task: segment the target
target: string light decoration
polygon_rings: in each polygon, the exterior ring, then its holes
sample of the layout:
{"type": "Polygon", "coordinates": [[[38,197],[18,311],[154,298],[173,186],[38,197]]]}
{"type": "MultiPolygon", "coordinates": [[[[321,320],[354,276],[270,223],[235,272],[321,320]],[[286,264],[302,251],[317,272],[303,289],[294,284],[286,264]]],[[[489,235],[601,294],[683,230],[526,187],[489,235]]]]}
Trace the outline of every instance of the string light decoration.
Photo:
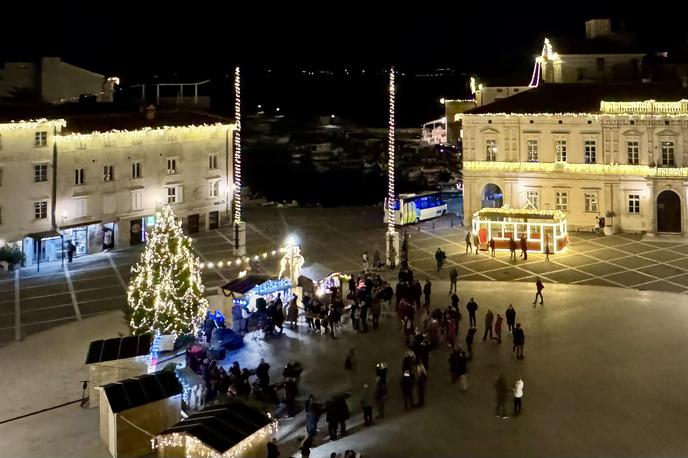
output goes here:
{"type": "Polygon", "coordinates": [[[241,135],[241,98],[240,75],[240,68],[238,65],[235,69],[234,90],[235,94],[234,113],[235,119],[234,142],[234,220],[235,224],[241,222],[241,135]]]}
{"type": "Polygon", "coordinates": [[[228,268],[233,265],[238,267],[244,264],[248,264],[251,260],[255,260],[255,261],[268,259],[269,256],[274,257],[279,254],[283,254],[287,251],[287,246],[272,250],[269,252],[265,252],[251,256],[239,257],[232,259],[227,259],[226,261],[210,262],[205,263],[201,262],[199,266],[202,270],[207,268],[211,269],[215,267],[222,268],[223,265],[228,268]]]}
{"type": "Polygon", "coordinates": [[[559,61],[560,59],[559,55],[555,52],[553,50],[550,40],[547,38],[545,38],[542,51],[540,56],[536,57],[533,72],[530,83],[529,82],[529,87],[538,87],[542,76],[542,64],[545,64],[550,61],[559,61]]]}
{"type": "Polygon", "coordinates": [[[536,172],[547,173],[554,172],[591,175],[625,175],[671,177],[688,177],[688,167],[652,167],[645,165],[617,164],[581,164],[567,163],[510,162],[473,161],[465,161],[463,170],[479,172],[483,171],[490,172],[536,172]]]}
{"type": "Polygon", "coordinates": [[[254,433],[239,442],[223,453],[219,452],[188,433],[174,433],[157,436],[151,439],[151,447],[154,449],[162,449],[163,456],[179,456],[177,451],[172,449],[180,449],[186,458],[241,458],[247,456],[254,456],[260,449],[261,454],[265,446],[270,439],[278,430],[278,422],[273,419],[270,423],[259,429],[254,433]]]}
{"type": "Polygon", "coordinates": [[[44,127],[53,127],[64,128],[67,124],[65,120],[61,119],[49,120],[45,118],[39,118],[41,119],[23,121],[25,120],[16,121],[12,121],[8,123],[0,123],[0,131],[4,131],[28,129],[34,129],[44,127]]]}
{"type": "Polygon", "coordinates": [[[395,75],[394,66],[389,69],[389,117],[388,140],[388,197],[387,201],[388,221],[388,234],[393,234],[395,231],[395,191],[395,75]]]}
{"type": "Polygon", "coordinates": [[[286,248],[284,255],[280,261],[280,269],[278,278],[282,278],[284,273],[288,271],[289,273],[289,278],[293,284],[297,284],[299,275],[301,274],[301,269],[304,263],[304,258],[301,254],[299,245],[290,243],[286,248]]]}
{"type": "Polygon", "coordinates": [[[129,286],[127,297],[130,310],[130,327],[134,335],[153,333],[182,335],[187,334],[196,334],[208,310],[208,303],[204,296],[204,287],[201,279],[199,261],[192,251],[190,238],[183,235],[180,223],[169,205],[164,205],[156,215],[156,221],[139,261],[132,269],[132,279],[129,286]]]}
{"type": "Polygon", "coordinates": [[[148,139],[157,140],[161,137],[175,137],[184,136],[188,138],[213,136],[232,128],[232,125],[217,123],[212,124],[206,124],[179,126],[172,126],[148,127],[132,130],[120,129],[115,129],[107,131],[95,131],[88,133],[73,133],[63,134],[57,137],[58,143],[68,147],[71,144],[78,145],[83,142],[96,141],[100,139],[108,140],[110,143],[122,141],[126,142],[141,141],[148,139]]]}

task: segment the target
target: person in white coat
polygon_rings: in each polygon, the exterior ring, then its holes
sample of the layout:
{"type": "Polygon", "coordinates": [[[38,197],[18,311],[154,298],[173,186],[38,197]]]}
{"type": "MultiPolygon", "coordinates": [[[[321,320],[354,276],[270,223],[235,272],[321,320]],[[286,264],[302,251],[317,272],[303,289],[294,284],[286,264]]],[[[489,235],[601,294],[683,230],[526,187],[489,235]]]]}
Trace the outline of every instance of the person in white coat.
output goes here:
{"type": "Polygon", "coordinates": [[[513,390],[514,398],[514,414],[515,416],[519,415],[521,411],[522,399],[524,391],[524,381],[520,378],[516,380],[513,390]]]}

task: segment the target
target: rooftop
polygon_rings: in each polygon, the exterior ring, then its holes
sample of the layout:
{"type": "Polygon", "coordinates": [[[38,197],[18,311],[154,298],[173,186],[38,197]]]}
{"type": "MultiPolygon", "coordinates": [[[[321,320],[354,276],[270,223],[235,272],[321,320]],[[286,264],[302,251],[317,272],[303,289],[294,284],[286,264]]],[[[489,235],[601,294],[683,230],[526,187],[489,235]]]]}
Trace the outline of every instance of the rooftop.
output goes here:
{"type": "Polygon", "coordinates": [[[130,105],[104,104],[82,104],[75,103],[58,105],[0,105],[0,123],[6,123],[32,119],[65,119],[68,125],[62,131],[66,133],[90,133],[95,131],[104,132],[112,130],[135,130],[148,127],[153,128],[167,126],[179,126],[224,123],[233,123],[231,119],[213,113],[187,110],[156,110],[152,119],[148,119],[145,109],[130,105]]]}
{"type": "Polygon", "coordinates": [[[560,84],[542,84],[538,87],[475,109],[468,111],[464,114],[488,114],[511,113],[517,114],[538,113],[600,113],[600,102],[633,102],[649,100],[674,102],[683,99],[688,99],[688,88],[682,87],[681,84],[651,83],[587,84],[564,83],[560,84]]]}

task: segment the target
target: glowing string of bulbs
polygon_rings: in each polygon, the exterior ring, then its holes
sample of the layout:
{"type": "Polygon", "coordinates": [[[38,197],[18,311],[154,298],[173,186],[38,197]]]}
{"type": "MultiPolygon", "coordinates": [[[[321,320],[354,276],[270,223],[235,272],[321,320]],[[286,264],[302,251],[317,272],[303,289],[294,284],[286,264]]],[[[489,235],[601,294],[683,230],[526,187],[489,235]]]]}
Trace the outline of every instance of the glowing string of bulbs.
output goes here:
{"type": "Polygon", "coordinates": [[[395,74],[394,67],[391,67],[389,74],[389,119],[388,142],[388,228],[390,234],[395,232],[395,220],[394,216],[395,204],[395,74]]]}
{"type": "Polygon", "coordinates": [[[234,113],[235,119],[234,144],[234,220],[235,224],[241,222],[241,135],[241,99],[240,76],[240,68],[238,65],[235,69],[234,89],[235,93],[234,113]]]}

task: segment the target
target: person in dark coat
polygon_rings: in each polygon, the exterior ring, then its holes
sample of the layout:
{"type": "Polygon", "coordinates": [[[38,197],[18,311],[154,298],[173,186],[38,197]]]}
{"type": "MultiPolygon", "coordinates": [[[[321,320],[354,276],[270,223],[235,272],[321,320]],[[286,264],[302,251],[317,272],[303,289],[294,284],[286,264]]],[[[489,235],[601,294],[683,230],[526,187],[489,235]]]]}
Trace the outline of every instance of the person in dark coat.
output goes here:
{"type": "Polygon", "coordinates": [[[76,247],[71,241],[67,241],[67,246],[68,262],[71,263],[73,259],[73,257],[76,251],[76,247]]]}
{"type": "Polygon", "coordinates": [[[493,332],[492,328],[494,320],[494,315],[490,308],[488,310],[485,316],[485,332],[483,336],[483,341],[487,339],[489,333],[489,337],[492,338],[493,336],[493,332]]]}
{"type": "Polygon", "coordinates": [[[507,323],[508,331],[512,333],[515,323],[516,312],[512,304],[509,304],[509,306],[505,313],[505,315],[507,323]]]}
{"type": "Polygon", "coordinates": [[[336,408],[336,403],[334,399],[327,402],[325,406],[326,414],[326,420],[328,424],[328,429],[329,435],[331,440],[336,440],[337,436],[338,422],[339,422],[336,408]]]}
{"type": "Polygon", "coordinates": [[[509,241],[510,256],[510,260],[516,261],[516,254],[517,244],[512,234],[509,241]]]}
{"type": "Polygon", "coordinates": [[[425,398],[425,392],[427,380],[427,371],[422,362],[423,361],[418,360],[415,365],[416,375],[416,382],[418,401],[417,406],[424,406],[425,398]]]}
{"type": "Polygon", "coordinates": [[[287,378],[284,385],[285,389],[285,402],[287,409],[287,418],[292,418],[295,413],[295,408],[296,398],[298,391],[297,384],[293,378],[287,378]]]}
{"type": "Polygon", "coordinates": [[[544,300],[543,298],[542,291],[544,288],[544,286],[540,278],[538,277],[536,281],[536,288],[537,290],[533,304],[534,306],[536,305],[538,296],[539,296],[541,301],[540,304],[543,305],[544,300]]]}
{"type": "Polygon", "coordinates": [[[459,298],[455,291],[451,296],[451,305],[458,310],[459,304],[459,298]]]}
{"type": "Polygon", "coordinates": [[[506,405],[508,397],[509,391],[504,375],[500,373],[495,385],[496,394],[497,398],[496,415],[504,419],[508,418],[506,414],[506,405]]]}
{"type": "Polygon", "coordinates": [[[277,448],[276,438],[273,437],[267,444],[267,458],[277,458],[281,455],[280,454],[278,447],[277,448]]]}
{"type": "Polygon", "coordinates": [[[478,308],[478,306],[476,302],[475,302],[473,298],[472,297],[468,303],[467,303],[466,307],[468,311],[469,315],[469,327],[475,327],[477,326],[476,321],[476,312],[478,308]]]}
{"type": "Polygon", "coordinates": [[[520,323],[517,323],[513,331],[513,342],[514,346],[512,350],[516,352],[516,356],[519,360],[524,358],[523,352],[523,348],[525,343],[525,335],[520,323]]]}
{"type": "Polygon", "coordinates": [[[350,413],[346,399],[342,396],[338,396],[336,399],[336,408],[338,422],[340,427],[340,436],[342,437],[346,436],[346,422],[350,417],[350,413]]]}
{"type": "Polygon", "coordinates": [[[473,327],[468,330],[465,341],[466,341],[468,354],[468,359],[472,359],[473,352],[472,351],[472,346],[474,338],[474,336],[477,331],[475,327],[473,327]]]}
{"type": "Polygon", "coordinates": [[[520,256],[519,254],[519,257],[523,256],[524,261],[527,260],[527,251],[528,249],[527,244],[527,240],[525,235],[522,235],[521,239],[520,240],[520,245],[522,252],[520,256]]]}
{"type": "MultiPolygon", "coordinates": [[[[384,418],[385,414],[385,407],[386,399],[388,394],[388,390],[386,381],[386,377],[380,375],[376,377],[376,384],[375,397],[377,405],[378,413],[378,418],[384,418]]],[[[386,375],[386,368],[385,373],[386,375]]]]}
{"type": "Polygon", "coordinates": [[[270,379],[269,374],[270,365],[261,358],[260,363],[257,367],[255,372],[257,377],[259,381],[259,385],[264,388],[268,387],[270,383],[270,379]]]}
{"type": "Polygon", "coordinates": [[[456,293],[457,289],[458,272],[455,266],[451,268],[449,276],[450,278],[450,294],[452,293],[456,293]]]}
{"type": "Polygon", "coordinates": [[[275,302],[274,313],[274,322],[275,326],[279,328],[281,335],[283,332],[283,324],[285,320],[285,316],[283,308],[283,304],[281,298],[281,293],[278,293],[278,296],[275,302]]]}
{"type": "Polygon", "coordinates": [[[493,258],[496,254],[495,249],[496,251],[496,243],[494,239],[492,238],[491,238],[488,243],[490,250],[491,255],[493,258]]]}
{"type": "Polygon", "coordinates": [[[425,303],[424,304],[425,307],[429,314],[430,298],[431,300],[432,285],[429,279],[426,279],[426,281],[423,287],[423,291],[425,303]]]}
{"type": "Polygon", "coordinates": [[[415,376],[411,367],[411,369],[403,371],[400,382],[401,388],[402,393],[404,401],[404,409],[407,410],[413,406],[413,390],[415,383],[415,376]]]}
{"type": "Polygon", "coordinates": [[[417,279],[413,284],[413,299],[415,303],[415,306],[418,310],[422,306],[421,301],[421,299],[423,295],[423,290],[419,281],[417,279]]]}

